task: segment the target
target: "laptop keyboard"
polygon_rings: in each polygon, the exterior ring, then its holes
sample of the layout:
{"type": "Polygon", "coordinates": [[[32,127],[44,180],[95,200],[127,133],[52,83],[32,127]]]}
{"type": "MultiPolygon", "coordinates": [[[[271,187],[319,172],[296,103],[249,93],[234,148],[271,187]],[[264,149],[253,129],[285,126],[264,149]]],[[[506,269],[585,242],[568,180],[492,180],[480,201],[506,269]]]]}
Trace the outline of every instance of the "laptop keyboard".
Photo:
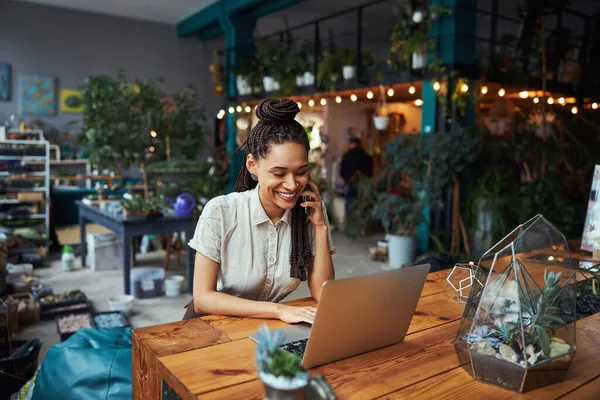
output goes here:
{"type": "Polygon", "coordinates": [[[307,343],[308,341],[308,337],[307,339],[303,339],[296,341],[283,344],[279,347],[286,351],[297,354],[298,355],[303,356],[305,352],[307,343]]]}

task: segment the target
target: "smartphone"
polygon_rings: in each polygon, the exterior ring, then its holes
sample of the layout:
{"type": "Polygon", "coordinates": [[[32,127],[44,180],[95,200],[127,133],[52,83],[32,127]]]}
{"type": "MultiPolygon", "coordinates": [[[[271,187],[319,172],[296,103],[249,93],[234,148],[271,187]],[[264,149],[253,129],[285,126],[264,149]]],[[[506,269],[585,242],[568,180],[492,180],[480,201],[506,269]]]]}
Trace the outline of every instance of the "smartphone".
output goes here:
{"type": "MultiPolygon", "coordinates": [[[[305,207],[305,212],[307,216],[310,216],[312,213],[313,209],[310,207],[305,207]]],[[[302,196],[303,199],[301,200],[304,202],[311,202],[312,200],[313,199],[309,196],[302,196]]]]}

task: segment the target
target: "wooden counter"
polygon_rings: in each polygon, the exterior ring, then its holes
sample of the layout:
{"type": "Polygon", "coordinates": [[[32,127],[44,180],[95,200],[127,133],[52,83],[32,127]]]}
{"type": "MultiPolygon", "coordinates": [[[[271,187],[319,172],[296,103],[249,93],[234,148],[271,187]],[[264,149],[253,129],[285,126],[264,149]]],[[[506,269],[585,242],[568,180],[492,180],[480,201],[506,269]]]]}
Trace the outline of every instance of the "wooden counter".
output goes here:
{"type": "MultiPolygon", "coordinates": [[[[577,322],[577,351],[566,381],[519,395],[493,386],[475,381],[461,366],[452,345],[464,307],[449,298],[443,284],[449,270],[429,274],[405,341],[401,343],[312,369],[310,373],[324,375],[334,389],[338,398],[368,399],[375,398],[480,398],[490,399],[516,397],[531,399],[549,399],[567,395],[567,399],[596,398],[600,385],[600,313],[577,322]]],[[[262,381],[258,380],[255,362],[255,343],[247,336],[257,331],[260,324],[267,323],[271,329],[288,325],[281,321],[219,316],[211,316],[203,318],[137,329],[133,331],[133,399],[161,399],[163,381],[183,399],[262,399],[264,392],[262,381]]],[[[301,299],[287,303],[298,305],[314,305],[313,299],[301,299]]],[[[543,268],[534,274],[535,268],[531,275],[543,274],[543,268]]]]}

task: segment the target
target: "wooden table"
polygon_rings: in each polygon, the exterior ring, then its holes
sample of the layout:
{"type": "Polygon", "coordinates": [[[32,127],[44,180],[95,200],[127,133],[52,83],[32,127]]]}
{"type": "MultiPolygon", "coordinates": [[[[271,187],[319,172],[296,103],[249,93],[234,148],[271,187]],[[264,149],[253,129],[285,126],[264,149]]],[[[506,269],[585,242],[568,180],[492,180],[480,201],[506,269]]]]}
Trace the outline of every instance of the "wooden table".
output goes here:
{"type": "MultiPolygon", "coordinates": [[[[130,294],[130,275],[132,252],[132,245],[131,240],[135,237],[139,237],[148,234],[170,234],[174,232],[186,232],[186,238],[192,238],[199,215],[179,216],[165,216],[153,218],[135,217],[123,217],[122,214],[116,215],[84,204],[80,201],[76,201],[79,213],[79,221],[82,265],[85,265],[87,251],[86,244],[86,225],[87,221],[96,223],[120,235],[122,241],[124,278],[124,294],[130,294]]],[[[186,261],[188,290],[191,294],[193,284],[193,273],[195,250],[186,245],[187,253],[186,261]]]]}
{"type": "MultiPolygon", "coordinates": [[[[530,399],[545,399],[565,396],[576,399],[597,397],[600,390],[600,313],[577,322],[577,351],[566,381],[519,395],[496,387],[475,381],[461,366],[452,345],[464,307],[448,297],[443,284],[449,270],[429,274],[406,338],[402,343],[312,369],[310,373],[324,375],[332,386],[340,399],[403,398],[421,398],[502,399],[510,397],[520,397],[530,399]]],[[[263,386],[257,375],[254,356],[256,344],[247,336],[257,331],[259,325],[266,322],[271,329],[287,326],[281,321],[219,316],[207,317],[133,330],[133,399],[160,399],[165,387],[172,388],[182,399],[261,399],[264,394],[263,386]]],[[[314,299],[303,299],[287,302],[293,305],[314,305],[314,299]]],[[[543,268],[534,268],[531,275],[543,275],[543,268]]]]}

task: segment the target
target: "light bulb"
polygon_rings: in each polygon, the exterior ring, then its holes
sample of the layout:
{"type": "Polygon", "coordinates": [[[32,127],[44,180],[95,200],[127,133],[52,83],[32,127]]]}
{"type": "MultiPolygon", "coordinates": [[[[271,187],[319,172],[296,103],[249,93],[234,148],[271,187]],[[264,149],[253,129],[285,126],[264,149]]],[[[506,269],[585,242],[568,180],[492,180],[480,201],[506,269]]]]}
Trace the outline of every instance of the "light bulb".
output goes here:
{"type": "Polygon", "coordinates": [[[302,103],[301,102],[297,102],[298,108],[301,109],[302,107],[302,103]]]}
{"type": "Polygon", "coordinates": [[[441,87],[440,83],[437,81],[436,80],[433,84],[433,87],[434,91],[439,91],[441,87]]]}
{"type": "MultiPolygon", "coordinates": [[[[157,133],[153,130],[150,131],[150,136],[154,138],[157,137],[157,133]]],[[[221,111],[219,111],[219,114],[221,114],[221,111]]]]}
{"type": "Polygon", "coordinates": [[[578,109],[575,105],[571,110],[572,114],[576,114],[578,113],[578,109]]]}
{"type": "Polygon", "coordinates": [[[228,108],[229,113],[232,114],[235,112],[235,108],[232,106],[228,108]]]}
{"type": "Polygon", "coordinates": [[[250,106],[246,106],[244,110],[246,113],[250,113],[251,111],[252,110],[250,106]]]}
{"type": "Polygon", "coordinates": [[[313,107],[315,103],[313,99],[310,99],[308,102],[309,107],[313,107]]]}
{"type": "Polygon", "coordinates": [[[461,87],[460,89],[463,93],[468,91],[469,89],[469,87],[465,82],[461,87]]]}
{"type": "Polygon", "coordinates": [[[223,119],[224,115],[225,114],[220,113],[218,115],[217,113],[217,117],[219,120],[223,119]]]}
{"type": "Polygon", "coordinates": [[[528,92],[526,91],[522,91],[519,93],[519,97],[523,99],[529,98],[528,97],[528,92]]]}
{"type": "Polygon", "coordinates": [[[366,96],[368,99],[372,99],[374,95],[372,91],[368,91],[366,95],[366,96]]]}
{"type": "Polygon", "coordinates": [[[338,104],[342,102],[342,100],[341,96],[337,95],[339,96],[336,96],[335,100],[338,104]]]}
{"type": "Polygon", "coordinates": [[[320,101],[320,103],[323,107],[324,106],[328,103],[327,102],[326,98],[322,98],[320,101]]]}
{"type": "Polygon", "coordinates": [[[412,85],[411,85],[408,90],[410,94],[414,94],[416,92],[416,88],[412,85]]]}
{"type": "Polygon", "coordinates": [[[593,104],[592,102],[592,108],[594,109],[598,109],[598,104],[594,102],[593,104]]]}
{"type": "Polygon", "coordinates": [[[484,85],[484,86],[481,87],[481,93],[484,95],[488,93],[488,87],[484,85]]]}
{"type": "Polygon", "coordinates": [[[155,150],[155,148],[156,147],[153,146],[149,147],[149,151],[152,152],[156,151],[155,150]]]}
{"type": "Polygon", "coordinates": [[[416,99],[414,103],[416,106],[420,106],[419,107],[423,105],[423,101],[422,99],[418,99],[417,100],[416,99]]]}
{"type": "Polygon", "coordinates": [[[393,88],[389,88],[387,92],[387,95],[390,97],[394,96],[395,91],[394,90],[393,88]]]}
{"type": "Polygon", "coordinates": [[[536,104],[540,102],[538,101],[540,101],[538,97],[535,97],[533,100],[533,102],[536,104]]]}
{"type": "Polygon", "coordinates": [[[351,94],[350,98],[352,102],[356,102],[357,100],[357,95],[353,93],[354,94],[351,94]]]}
{"type": "Polygon", "coordinates": [[[498,94],[501,98],[502,97],[506,94],[506,92],[504,88],[500,88],[498,92],[498,94]]]}
{"type": "Polygon", "coordinates": [[[548,104],[554,104],[554,100],[553,97],[549,97],[547,100],[548,104]]]}
{"type": "Polygon", "coordinates": [[[564,106],[566,103],[566,101],[564,97],[560,97],[558,100],[558,102],[559,104],[564,106]]]}

